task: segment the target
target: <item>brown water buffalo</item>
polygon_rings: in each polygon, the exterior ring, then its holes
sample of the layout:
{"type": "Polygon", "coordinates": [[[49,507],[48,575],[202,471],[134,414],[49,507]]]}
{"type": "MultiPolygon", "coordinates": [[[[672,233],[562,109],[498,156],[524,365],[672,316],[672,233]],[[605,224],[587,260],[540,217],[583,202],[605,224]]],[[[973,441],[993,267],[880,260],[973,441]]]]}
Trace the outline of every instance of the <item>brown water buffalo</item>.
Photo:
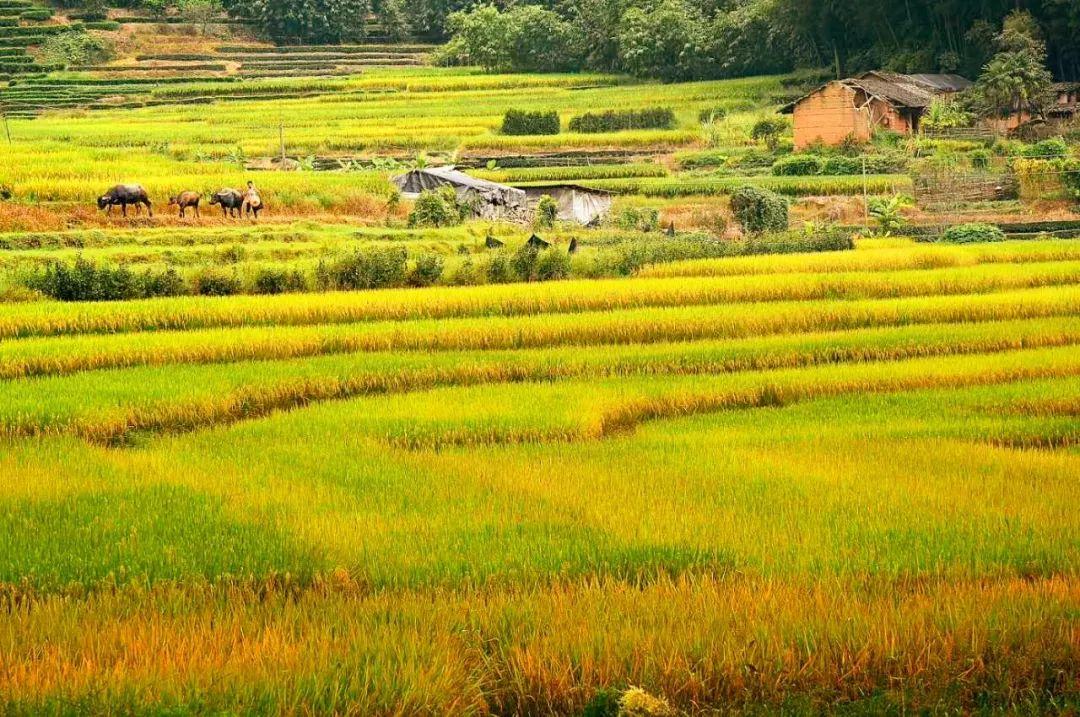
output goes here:
{"type": "Polygon", "coordinates": [[[136,206],[137,213],[141,213],[142,204],[146,206],[151,217],[153,216],[152,204],[145,189],[141,185],[135,184],[117,185],[108,190],[105,194],[98,198],[97,203],[99,209],[106,210],[106,214],[111,214],[112,206],[121,205],[123,216],[127,217],[127,206],[132,205],[136,206]]]}
{"type": "Polygon", "coordinates": [[[213,194],[210,200],[210,204],[221,206],[224,216],[239,216],[240,210],[244,203],[244,196],[239,190],[228,188],[224,188],[213,194]]]}
{"type": "Polygon", "coordinates": [[[253,214],[255,219],[258,219],[259,212],[263,207],[263,202],[260,195],[253,182],[249,181],[247,185],[247,190],[244,196],[243,203],[245,216],[250,216],[253,214]]]}
{"type": "Polygon", "coordinates": [[[193,207],[194,213],[197,218],[201,216],[199,208],[201,200],[201,194],[197,192],[187,191],[169,198],[169,206],[177,206],[179,209],[179,215],[182,219],[186,217],[186,210],[193,207]]]}

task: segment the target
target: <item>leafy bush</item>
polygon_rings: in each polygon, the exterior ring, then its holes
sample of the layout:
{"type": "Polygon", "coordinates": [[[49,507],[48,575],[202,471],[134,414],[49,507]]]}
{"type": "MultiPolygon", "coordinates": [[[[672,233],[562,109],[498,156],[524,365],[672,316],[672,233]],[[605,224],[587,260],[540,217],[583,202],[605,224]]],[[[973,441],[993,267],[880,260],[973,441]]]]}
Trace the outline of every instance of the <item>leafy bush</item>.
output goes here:
{"type": "Polygon", "coordinates": [[[939,98],[932,101],[931,105],[922,120],[922,126],[927,130],[969,127],[973,124],[974,118],[970,113],[966,112],[960,104],[952,99],[939,98]]]}
{"type": "Polygon", "coordinates": [[[1055,137],[1040,141],[1028,147],[1024,151],[1025,157],[1040,159],[1049,159],[1065,157],[1069,156],[1069,145],[1065,140],[1059,137],[1055,137]]]}
{"type": "Polygon", "coordinates": [[[148,298],[170,296],[178,296],[186,293],[185,283],[175,269],[170,267],[160,271],[147,270],[138,276],[139,294],[140,298],[148,298]]]}
{"type": "Polygon", "coordinates": [[[647,207],[643,208],[625,207],[615,220],[617,226],[628,231],[634,231],[649,232],[657,230],[659,226],[659,213],[658,209],[647,207]]]}
{"type": "Polygon", "coordinates": [[[779,143],[779,139],[788,128],[788,121],[781,116],[763,118],[757,121],[754,125],[751,131],[751,138],[756,141],[763,141],[769,147],[770,151],[775,151],[779,143]]]}
{"type": "Polygon", "coordinates": [[[546,194],[541,196],[536,209],[534,223],[537,228],[552,228],[556,221],[558,213],[558,206],[554,199],[549,195],[546,194]]]}
{"type": "Polygon", "coordinates": [[[181,295],[186,292],[184,282],[177,272],[170,267],[160,271],[147,270],[137,275],[124,266],[96,265],[79,256],[72,265],[56,262],[47,266],[43,272],[29,277],[25,282],[28,287],[60,301],[106,301],[181,295]]]}
{"type": "Polygon", "coordinates": [[[547,250],[541,253],[535,265],[535,280],[542,281],[561,280],[569,277],[571,273],[571,262],[570,257],[566,252],[555,250],[547,250]]]}
{"type": "Polygon", "coordinates": [[[262,267],[257,271],[253,283],[253,288],[256,294],[278,294],[304,291],[307,287],[303,274],[295,270],[289,270],[283,267],[262,267]]]}
{"type": "Polygon", "coordinates": [[[537,267],[540,251],[538,247],[529,244],[525,244],[517,251],[514,254],[510,261],[510,268],[514,277],[521,281],[531,281],[536,279],[537,267]]]}
{"type": "Polygon", "coordinates": [[[492,257],[488,266],[486,274],[488,282],[493,284],[506,283],[513,281],[513,273],[508,259],[504,254],[498,253],[492,257]]]}
{"type": "MultiPolygon", "coordinates": [[[[30,8],[19,13],[19,19],[24,21],[39,22],[43,22],[51,19],[54,13],[51,9],[43,8],[30,8]]],[[[92,19],[85,14],[84,14],[85,19],[92,19]]]]}
{"type": "Polygon", "coordinates": [[[218,270],[208,269],[199,273],[195,279],[195,292],[200,295],[207,296],[227,296],[241,293],[243,288],[240,278],[234,273],[228,273],[218,270]]]}
{"type": "Polygon", "coordinates": [[[986,149],[977,149],[968,154],[973,168],[977,170],[986,170],[991,167],[992,155],[990,151],[986,149]]]}
{"type": "Polygon", "coordinates": [[[1062,184],[1073,199],[1080,201],[1080,160],[1066,160],[1059,162],[1062,184]]]}
{"type": "Polygon", "coordinates": [[[316,280],[320,289],[354,290],[379,288],[398,287],[405,284],[407,252],[403,247],[373,247],[358,250],[327,263],[321,261],[316,270],[316,280]]]}
{"type": "Polygon", "coordinates": [[[557,111],[528,111],[511,109],[505,113],[502,124],[501,133],[505,135],[558,135],[561,128],[559,115],[557,111]]]}
{"type": "Polygon", "coordinates": [[[878,197],[872,198],[868,203],[868,212],[870,216],[877,224],[882,235],[888,236],[901,227],[905,220],[902,214],[902,209],[910,204],[909,199],[901,195],[896,195],[890,198],[878,197]]]}
{"type": "Polygon", "coordinates": [[[417,199],[413,208],[408,217],[408,223],[410,227],[439,227],[455,225],[461,222],[462,218],[461,209],[457,201],[456,194],[452,187],[444,187],[437,191],[423,191],[417,199]]]}
{"type": "Polygon", "coordinates": [[[1004,241],[1007,237],[998,226],[982,223],[968,223],[949,227],[941,236],[941,242],[960,244],[1004,241]]]}
{"type": "Polygon", "coordinates": [[[797,154],[783,157],[775,161],[772,166],[772,174],[779,176],[808,176],[819,175],[823,173],[824,162],[821,157],[811,154],[797,154]]]}
{"type": "Polygon", "coordinates": [[[68,67],[73,66],[102,64],[112,59],[114,52],[113,46],[107,40],[83,31],[71,31],[50,36],[41,46],[42,55],[48,63],[68,67]]]}
{"type": "Polygon", "coordinates": [[[698,119],[700,123],[722,122],[727,116],[727,110],[722,107],[712,107],[703,109],[699,112],[698,119]]]}
{"type": "Polygon", "coordinates": [[[900,154],[864,154],[856,156],[835,155],[824,158],[821,174],[828,176],[860,175],[864,173],[869,174],[884,174],[901,173],[907,170],[907,158],[900,154]]]}
{"type": "Polygon", "coordinates": [[[669,108],[647,108],[642,110],[632,110],[618,111],[610,110],[600,113],[587,113],[571,119],[568,126],[570,132],[591,133],[597,133],[636,129],[671,129],[675,127],[676,119],[673,110],[669,108]]]}
{"type": "Polygon", "coordinates": [[[750,185],[744,185],[733,192],[731,199],[732,210],[736,220],[745,232],[753,234],[771,231],[785,231],[789,226],[787,201],[779,195],[768,190],[750,185]]]}
{"type": "Polygon", "coordinates": [[[413,266],[408,273],[406,283],[410,286],[419,287],[435,285],[442,276],[444,269],[444,261],[442,256],[432,253],[423,253],[416,260],[413,266]]]}

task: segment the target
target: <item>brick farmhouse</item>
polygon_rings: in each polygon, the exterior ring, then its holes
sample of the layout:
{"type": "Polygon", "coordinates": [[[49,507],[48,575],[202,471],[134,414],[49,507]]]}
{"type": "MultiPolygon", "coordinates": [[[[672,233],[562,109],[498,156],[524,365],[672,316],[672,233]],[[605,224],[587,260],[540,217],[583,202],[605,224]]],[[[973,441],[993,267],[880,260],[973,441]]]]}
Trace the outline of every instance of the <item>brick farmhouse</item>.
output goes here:
{"type": "Polygon", "coordinates": [[[937,97],[947,97],[970,87],[973,83],[958,75],[925,74],[907,75],[874,70],[852,78],[830,82],[783,108],[781,112],[793,115],[796,149],[802,149],[816,143],[835,145],[850,139],[861,142],[869,141],[875,129],[882,128],[905,134],[917,134],[922,115],[937,97]]]}

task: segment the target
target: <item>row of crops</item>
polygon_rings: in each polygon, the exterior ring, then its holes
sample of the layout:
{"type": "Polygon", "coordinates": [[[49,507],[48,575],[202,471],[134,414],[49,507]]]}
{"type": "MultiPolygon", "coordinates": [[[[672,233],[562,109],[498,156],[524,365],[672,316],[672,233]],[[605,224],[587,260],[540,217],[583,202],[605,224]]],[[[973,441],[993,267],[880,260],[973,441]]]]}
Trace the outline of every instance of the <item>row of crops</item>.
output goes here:
{"type": "Polygon", "coordinates": [[[100,66],[89,66],[80,69],[117,77],[186,75],[190,78],[197,74],[226,75],[249,79],[283,77],[345,76],[358,74],[370,68],[415,67],[424,65],[433,46],[413,44],[371,44],[327,46],[289,46],[273,47],[250,45],[226,45],[205,53],[160,53],[138,55],[134,61],[100,66]]]}
{"type": "MultiPolygon", "coordinates": [[[[1,713],[42,714],[72,704],[89,713],[297,712],[347,714],[617,714],[611,703],[652,700],[654,714],[699,714],[711,708],[777,714],[811,691],[806,710],[977,712],[991,694],[1001,712],[1043,713],[1075,696],[1078,530],[1077,402],[1080,395],[1080,247],[1036,240],[960,247],[869,239],[852,251],[714,259],[658,266],[655,275],[621,279],[262,296],[175,297],[135,301],[9,303],[0,317],[0,577],[1,713]]],[[[131,231],[96,240],[135,251],[140,235],[183,246],[183,235],[131,231]]],[[[453,241],[444,229],[427,236],[379,241],[453,241]]]]}
{"type": "Polygon", "coordinates": [[[0,82],[20,75],[45,73],[55,68],[40,63],[28,51],[29,47],[40,44],[52,35],[72,29],[73,25],[44,24],[53,17],[53,11],[31,0],[1,0],[0,5],[0,82]]]}

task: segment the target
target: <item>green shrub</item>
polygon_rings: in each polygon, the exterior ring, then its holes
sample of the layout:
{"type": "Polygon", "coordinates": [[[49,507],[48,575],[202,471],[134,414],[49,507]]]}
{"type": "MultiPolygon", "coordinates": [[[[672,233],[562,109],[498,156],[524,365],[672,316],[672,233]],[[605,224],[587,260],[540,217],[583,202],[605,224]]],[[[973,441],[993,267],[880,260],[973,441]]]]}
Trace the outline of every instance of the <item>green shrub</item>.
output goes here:
{"type": "Polygon", "coordinates": [[[513,281],[513,273],[508,258],[502,253],[497,253],[492,257],[488,266],[486,274],[488,282],[493,284],[506,283],[513,281]]]}
{"type": "Polygon", "coordinates": [[[591,133],[597,133],[636,129],[673,129],[676,124],[675,113],[669,108],[648,108],[641,110],[633,110],[619,111],[610,110],[600,113],[587,113],[571,119],[568,126],[570,132],[591,133]]]}
{"type": "Polygon", "coordinates": [[[536,209],[534,223],[537,228],[552,228],[557,220],[558,210],[558,206],[554,199],[549,195],[546,194],[541,196],[536,209]]]}
{"type": "Polygon", "coordinates": [[[1069,145],[1065,140],[1059,137],[1055,137],[1040,141],[1024,149],[1024,155],[1030,158],[1049,159],[1065,157],[1069,156],[1069,145]]]}
{"type": "Polygon", "coordinates": [[[64,66],[93,65],[102,64],[112,59],[114,52],[112,45],[102,38],[81,30],[52,35],[42,45],[42,54],[47,62],[64,66]]]}
{"type": "Polygon", "coordinates": [[[779,143],[779,140],[788,127],[788,121],[781,116],[764,118],[756,122],[751,131],[751,138],[757,141],[762,141],[769,147],[770,151],[775,151],[779,143]]]}
{"type": "Polygon", "coordinates": [[[757,169],[771,167],[776,158],[770,153],[762,150],[752,149],[739,155],[731,156],[725,164],[726,167],[733,169],[757,169]]]}
{"type": "Polygon", "coordinates": [[[462,221],[462,209],[458,204],[456,195],[452,187],[444,187],[437,191],[423,191],[416,201],[408,219],[409,227],[439,227],[455,225],[462,221]]]}
{"type": "Polygon", "coordinates": [[[970,160],[973,168],[977,170],[986,170],[991,167],[992,155],[988,149],[973,150],[969,155],[970,160]]]}
{"type": "Polygon", "coordinates": [[[72,266],[58,262],[50,264],[42,274],[31,278],[28,282],[28,286],[60,301],[102,301],[132,299],[138,297],[138,289],[135,278],[131,271],[122,266],[96,265],[79,256],[72,266]]]}
{"type": "Polygon", "coordinates": [[[198,274],[195,279],[195,290],[197,294],[204,296],[227,296],[242,293],[242,283],[239,277],[234,273],[227,273],[223,271],[211,269],[206,269],[198,274]]]}
{"type": "Polygon", "coordinates": [[[698,118],[699,122],[703,124],[723,121],[727,115],[727,110],[722,107],[712,107],[703,109],[699,113],[698,118]]]}
{"type": "Polygon", "coordinates": [[[1064,160],[1059,163],[1062,183],[1069,195],[1074,199],[1080,201],[1080,160],[1064,160]]]}
{"type": "Polygon", "coordinates": [[[902,213],[903,208],[910,205],[909,198],[902,195],[897,195],[888,198],[882,197],[871,198],[868,202],[867,210],[870,216],[877,224],[882,235],[889,236],[903,225],[905,220],[902,213]]]}
{"type": "Polygon", "coordinates": [[[594,695],[586,705],[582,713],[582,717],[617,717],[620,709],[619,700],[622,694],[620,691],[609,688],[601,688],[594,695]]]}
{"type": "Polygon", "coordinates": [[[406,265],[407,253],[404,247],[373,247],[358,250],[327,263],[321,261],[316,270],[317,285],[321,289],[354,290],[404,286],[406,275],[406,265]]]}
{"type": "Polygon", "coordinates": [[[561,280],[569,277],[571,272],[571,262],[570,257],[566,252],[552,249],[541,252],[535,266],[535,279],[539,281],[561,280]]]}
{"type": "Polygon", "coordinates": [[[525,243],[518,251],[516,251],[510,261],[510,268],[514,277],[521,281],[531,281],[536,279],[536,270],[540,252],[539,248],[525,243]]]}
{"type": "Polygon", "coordinates": [[[788,203],[782,196],[768,190],[750,185],[744,185],[733,192],[731,199],[733,215],[745,232],[754,234],[771,231],[784,231],[788,229],[788,203]]]}
{"type": "Polygon", "coordinates": [[[616,218],[616,226],[629,231],[651,232],[659,229],[659,213],[658,209],[647,207],[643,208],[625,207],[616,218]]]}
{"type": "Polygon", "coordinates": [[[289,270],[283,267],[262,267],[257,271],[253,283],[253,288],[256,294],[278,294],[304,291],[307,287],[303,274],[295,270],[289,270]]]}
{"type": "Polygon", "coordinates": [[[45,8],[30,8],[19,13],[19,18],[24,21],[35,22],[43,22],[51,19],[53,15],[52,10],[45,8]]]}
{"type": "Polygon", "coordinates": [[[137,275],[124,266],[96,265],[80,257],[71,265],[55,262],[46,267],[43,272],[31,276],[24,282],[28,287],[60,301],[106,301],[181,295],[185,293],[185,282],[173,268],[166,268],[159,271],[148,269],[137,275]]]}
{"type": "Polygon", "coordinates": [[[432,253],[424,253],[418,256],[414,264],[408,273],[406,282],[409,286],[420,287],[435,285],[442,276],[444,269],[444,261],[442,256],[432,253]]]}
{"type": "Polygon", "coordinates": [[[901,154],[863,154],[854,156],[834,155],[824,158],[821,174],[828,176],[860,175],[864,173],[871,175],[901,173],[907,170],[907,159],[901,154]]]}
{"type": "Polygon", "coordinates": [[[526,111],[513,109],[507,111],[504,116],[501,129],[501,133],[505,135],[556,135],[560,133],[561,126],[558,111],[526,111]]]}
{"type": "Polygon", "coordinates": [[[982,223],[968,223],[949,227],[941,236],[941,242],[960,244],[1004,241],[1007,237],[998,226],[982,223]]]}
{"type": "Polygon", "coordinates": [[[149,298],[171,296],[177,296],[187,293],[185,282],[176,270],[170,267],[160,271],[146,270],[137,277],[140,298],[149,298]]]}
{"type": "Polygon", "coordinates": [[[779,176],[808,176],[819,175],[823,173],[823,162],[822,158],[812,154],[797,154],[783,157],[775,161],[772,166],[772,174],[779,176]]]}
{"type": "Polygon", "coordinates": [[[675,159],[678,164],[679,168],[685,170],[725,166],[731,158],[727,152],[715,151],[699,151],[676,153],[675,159]]]}

